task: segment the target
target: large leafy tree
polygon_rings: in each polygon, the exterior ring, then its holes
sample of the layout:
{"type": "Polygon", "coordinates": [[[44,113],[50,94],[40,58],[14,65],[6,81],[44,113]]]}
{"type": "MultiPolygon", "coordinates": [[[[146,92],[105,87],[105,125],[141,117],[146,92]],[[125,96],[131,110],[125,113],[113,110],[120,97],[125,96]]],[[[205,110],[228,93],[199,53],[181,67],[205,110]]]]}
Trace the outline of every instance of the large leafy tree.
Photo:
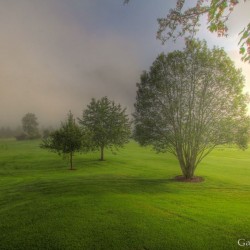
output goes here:
{"type": "Polygon", "coordinates": [[[107,97],[104,97],[99,100],[92,99],[86,110],[83,111],[82,119],[79,119],[79,123],[81,124],[83,131],[89,131],[87,132],[91,137],[91,147],[95,149],[99,149],[101,154],[100,160],[104,160],[104,148],[118,149],[116,148],[121,147],[126,143],[127,143],[130,135],[130,122],[128,117],[126,114],[126,109],[122,108],[120,104],[115,104],[114,101],[110,101],[107,97]]]}
{"type": "Polygon", "coordinates": [[[29,139],[34,139],[39,137],[39,133],[38,124],[39,126],[36,115],[33,113],[27,113],[22,119],[22,123],[23,131],[27,134],[29,139]]]}
{"type": "Polygon", "coordinates": [[[69,157],[70,167],[71,171],[73,168],[73,156],[75,152],[77,152],[81,151],[86,148],[83,147],[84,137],[82,132],[80,128],[76,123],[72,113],[70,111],[69,113],[66,121],[62,123],[60,128],[51,133],[50,134],[49,136],[44,139],[41,145],[41,148],[44,148],[57,153],[64,156],[65,157],[69,157]]]}
{"type": "Polygon", "coordinates": [[[159,55],[148,72],[144,72],[141,76],[141,81],[137,85],[138,88],[137,93],[134,116],[135,124],[135,139],[142,145],[153,145],[156,151],[161,152],[169,152],[175,155],[178,159],[184,178],[189,179],[193,177],[196,168],[203,158],[217,146],[229,143],[236,143],[242,148],[246,148],[249,124],[249,119],[246,115],[247,97],[243,92],[244,83],[244,79],[240,71],[236,69],[233,63],[222,49],[216,48],[209,50],[205,42],[193,41],[189,41],[184,51],[175,51],[167,55],[163,54],[159,55]]]}
{"type": "MultiPolygon", "coordinates": [[[[234,0],[197,0],[193,2],[195,4],[191,7],[185,8],[185,4],[189,1],[181,0],[176,0],[176,5],[174,9],[170,9],[167,16],[163,18],[158,18],[159,28],[157,34],[157,38],[161,40],[163,44],[169,39],[173,39],[174,41],[179,37],[183,36],[187,38],[193,37],[199,29],[200,25],[200,18],[205,15],[207,15],[208,26],[207,27],[210,32],[216,32],[220,36],[228,36],[228,27],[227,22],[231,14],[234,10],[235,6],[239,4],[248,1],[246,0],[240,0],[242,1],[234,0]]],[[[245,25],[245,28],[239,33],[240,37],[239,43],[240,49],[240,54],[242,54],[242,60],[250,62],[250,23],[245,25]]],[[[129,0],[128,0],[123,1],[128,4],[129,0]]]]}

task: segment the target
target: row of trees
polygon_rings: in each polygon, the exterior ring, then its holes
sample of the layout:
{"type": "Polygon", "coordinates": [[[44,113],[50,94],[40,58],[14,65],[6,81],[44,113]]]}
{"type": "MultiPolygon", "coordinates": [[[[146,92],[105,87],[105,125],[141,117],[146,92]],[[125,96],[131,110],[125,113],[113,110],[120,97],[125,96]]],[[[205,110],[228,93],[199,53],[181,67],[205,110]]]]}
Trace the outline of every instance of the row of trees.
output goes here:
{"type": "MultiPolygon", "coordinates": [[[[233,63],[223,50],[218,48],[208,49],[206,42],[188,40],[184,51],[175,51],[167,55],[161,54],[156,59],[148,72],[143,72],[141,80],[137,85],[137,92],[134,116],[134,130],[133,137],[143,146],[152,145],[157,152],[169,152],[175,155],[179,162],[183,175],[187,179],[193,178],[195,170],[204,157],[210,153],[216,146],[235,143],[242,149],[247,148],[250,123],[247,113],[248,96],[243,93],[244,81],[241,71],[236,69],[233,63]]],[[[70,155],[70,165],[72,170],[72,159],[74,152],[80,151],[84,152],[99,149],[101,154],[100,160],[104,159],[104,148],[114,148],[123,146],[128,141],[130,134],[130,123],[124,109],[104,97],[100,100],[93,99],[76,123],[70,111],[66,122],[61,124],[61,128],[53,133],[43,141],[42,147],[58,153],[70,155]]]]}
{"type": "Polygon", "coordinates": [[[112,150],[121,147],[126,143],[127,143],[131,134],[131,123],[126,113],[126,109],[123,109],[120,104],[116,104],[108,99],[106,96],[99,100],[92,99],[91,103],[87,107],[83,112],[82,117],[78,119],[78,124],[75,120],[72,113],[70,111],[66,121],[62,123],[59,129],[51,133],[49,137],[44,139],[41,145],[41,147],[64,156],[69,156],[70,165],[70,169],[73,170],[73,156],[75,152],[85,152],[97,150],[100,150],[100,160],[104,161],[104,149],[109,148],[112,150]]]}

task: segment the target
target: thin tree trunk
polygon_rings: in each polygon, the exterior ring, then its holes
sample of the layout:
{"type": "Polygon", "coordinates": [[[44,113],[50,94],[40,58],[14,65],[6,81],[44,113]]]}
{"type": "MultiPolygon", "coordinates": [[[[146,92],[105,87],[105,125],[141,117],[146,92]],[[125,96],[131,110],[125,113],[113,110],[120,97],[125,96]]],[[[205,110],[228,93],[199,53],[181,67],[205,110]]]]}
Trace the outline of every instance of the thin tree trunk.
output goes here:
{"type": "Polygon", "coordinates": [[[176,150],[177,152],[177,156],[182,172],[183,176],[186,178],[187,178],[186,175],[187,177],[187,172],[186,165],[183,158],[183,154],[182,154],[181,150],[176,150]]]}
{"type": "Polygon", "coordinates": [[[70,169],[73,170],[73,162],[72,155],[73,155],[71,151],[70,154],[70,169]]]}
{"type": "Polygon", "coordinates": [[[190,166],[187,167],[187,172],[185,177],[186,179],[190,179],[194,176],[193,175],[192,167],[190,166]]]}
{"type": "Polygon", "coordinates": [[[185,170],[186,168],[186,172],[185,177],[186,179],[190,179],[193,178],[194,174],[195,167],[194,166],[193,162],[191,162],[188,160],[187,159],[185,170]]]}
{"type": "Polygon", "coordinates": [[[185,179],[189,179],[193,178],[194,174],[195,166],[194,168],[194,163],[189,159],[184,159],[186,160],[182,159],[185,157],[180,154],[178,156],[179,163],[182,171],[182,173],[185,178],[185,179]]]}
{"type": "Polygon", "coordinates": [[[103,161],[104,161],[104,148],[105,147],[101,146],[101,155],[100,160],[103,161]]]}

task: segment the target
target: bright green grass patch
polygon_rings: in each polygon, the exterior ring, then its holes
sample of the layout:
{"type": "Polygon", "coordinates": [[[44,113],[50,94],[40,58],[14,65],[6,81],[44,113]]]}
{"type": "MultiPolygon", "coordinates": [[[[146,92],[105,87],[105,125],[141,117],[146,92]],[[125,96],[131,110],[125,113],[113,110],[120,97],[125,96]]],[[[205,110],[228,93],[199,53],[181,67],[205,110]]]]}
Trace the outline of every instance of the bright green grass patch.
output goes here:
{"type": "Polygon", "coordinates": [[[217,149],[203,161],[198,168],[196,174],[205,177],[205,182],[199,183],[180,183],[170,180],[181,172],[176,159],[170,155],[164,154],[156,154],[148,148],[141,148],[133,141],[115,155],[106,152],[106,161],[102,162],[98,161],[99,153],[76,155],[74,161],[76,171],[69,171],[67,163],[55,154],[46,151],[39,148],[39,141],[17,142],[13,140],[1,140],[0,145],[0,249],[109,249],[211,249],[238,249],[237,242],[239,238],[250,239],[250,151],[241,151],[235,148],[225,148],[217,149]]]}

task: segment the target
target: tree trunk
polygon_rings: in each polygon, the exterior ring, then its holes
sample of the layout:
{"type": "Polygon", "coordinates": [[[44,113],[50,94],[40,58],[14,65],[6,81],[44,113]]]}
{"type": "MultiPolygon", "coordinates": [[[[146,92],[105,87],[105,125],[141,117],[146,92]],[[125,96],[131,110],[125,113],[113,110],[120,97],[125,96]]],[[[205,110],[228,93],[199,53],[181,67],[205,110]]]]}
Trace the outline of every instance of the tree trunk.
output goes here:
{"type": "Polygon", "coordinates": [[[185,177],[186,179],[190,179],[193,178],[194,173],[193,172],[193,168],[191,166],[187,166],[186,173],[185,172],[185,177]]]}
{"type": "Polygon", "coordinates": [[[105,147],[101,146],[101,155],[100,160],[103,161],[104,161],[104,148],[105,147]]]}
{"type": "Polygon", "coordinates": [[[72,160],[73,156],[72,158],[73,154],[74,153],[70,152],[70,170],[73,170],[73,158],[72,160]]]}
{"type": "Polygon", "coordinates": [[[178,158],[179,162],[182,172],[183,176],[187,179],[189,179],[193,178],[194,174],[195,166],[194,167],[194,162],[190,159],[183,159],[185,158],[181,155],[178,155],[178,158]]]}

